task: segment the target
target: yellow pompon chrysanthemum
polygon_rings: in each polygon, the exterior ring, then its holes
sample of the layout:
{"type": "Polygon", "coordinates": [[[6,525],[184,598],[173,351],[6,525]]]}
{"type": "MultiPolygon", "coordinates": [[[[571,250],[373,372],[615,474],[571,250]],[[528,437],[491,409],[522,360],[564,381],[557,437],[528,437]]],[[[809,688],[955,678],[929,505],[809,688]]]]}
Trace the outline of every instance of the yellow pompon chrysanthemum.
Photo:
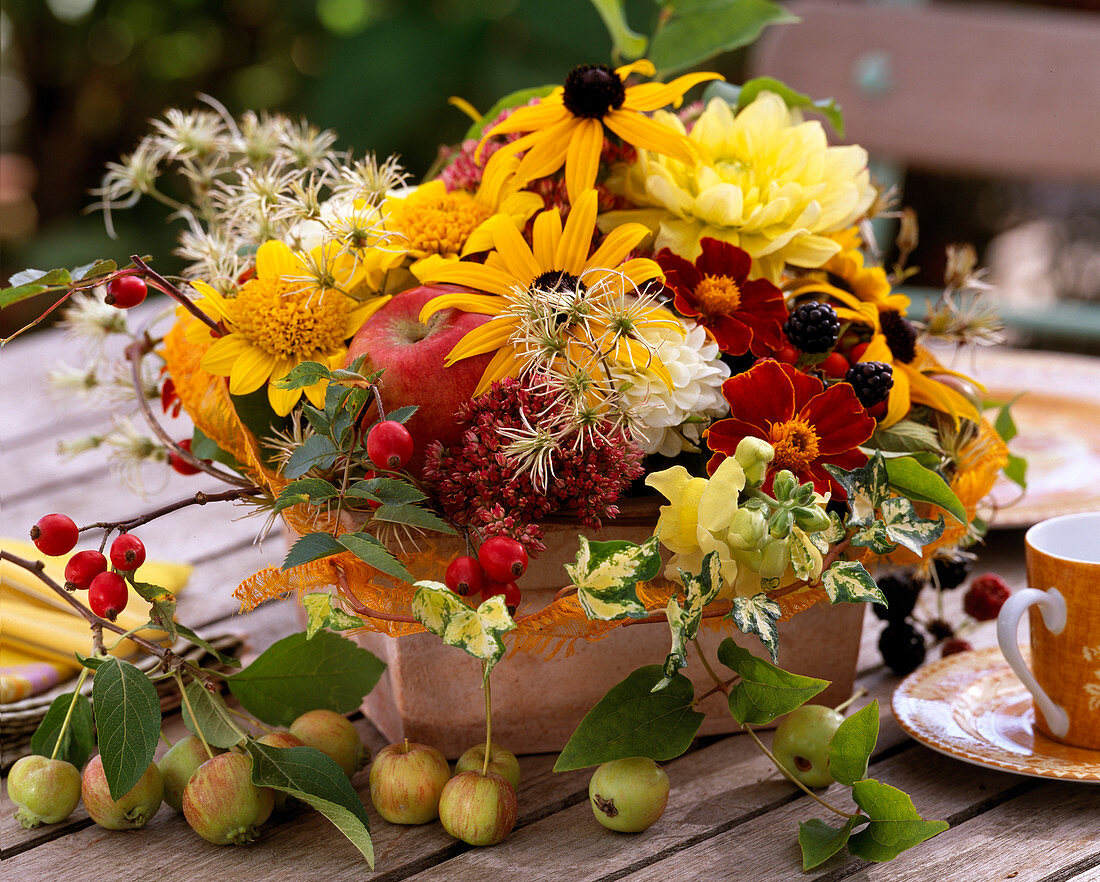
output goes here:
{"type": "Polygon", "coordinates": [[[502,193],[501,182],[484,182],[475,195],[463,190],[448,192],[443,180],[434,180],[417,187],[407,195],[397,195],[387,198],[384,208],[386,228],[394,234],[389,246],[402,250],[414,259],[409,271],[420,280],[443,262],[455,261],[466,255],[487,250],[493,246],[487,227],[487,221],[502,214],[521,230],[532,215],[544,206],[542,197],[530,192],[502,193]]]}
{"type": "MultiPolygon", "coordinates": [[[[235,297],[226,298],[202,280],[191,283],[203,295],[196,305],[226,329],[225,334],[215,340],[203,357],[201,367],[210,374],[229,378],[230,394],[247,395],[267,384],[268,401],[279,416],[288,415],[304,393],[314,405],[323,408],[326,382],[287,391],[273,385],[303,361],[318,361],[332,368],[342,367],[346,354],[346,342],[389,297],[378,297],[368,303],[359,303],[335,288],[321,288],[311,276],[310,261],[319,259],[316,253],[308,258],[293,252],[283,243],[273,240],[263,243],[256,253],[256,276],[242,284],[235,297]]],[[[193,343],[209,337],[209,327],[196,320],[187,328],[187,338],[193,343]]]]}
{"type": "Polygon", "coordinates": [[[868,328],[872,338],[858,360],[865,362],[875,361],[890,364],[893,370],[893,384],[890,390],[886,414],[880,424],[887,427],[906,417],[913,405],[924,405],[948,414],[955,420],[962,418],[977,422],[980,417],[972,402],[955,389],[935,379],[934,374],[952,375],[971,380],[963,375],[945,368],[925,349],[916,343],[916,331],[905,317],[911,301],[905,294],[894,292],[884,270],[876,266],[866,266],[859,237],[837,236],[851,246],[833,257],[823,265],[822,270],[793,280],[785,286],[791,299],[814,299],[831,301],[841,321],[868,328]]]}
{"type": "Polygon", "coordinates": [[[722,79],[721,74],[704,72],[684,75],[668,83],[625,84],[631,73],[653,77],[655,66],[645,59],[613,70],[605,65],[583,65],[572,69],[564,84],[535,105],[520,108],[484,134],[479,151],[490,136],[527,132],[522,138],[501,147],[489,160],[483,177],[498,186],[503,177],[517,190],[533,180],[553,174],[564,165],[566,186],[571,203],[595,183],[606,130],[639,149],[653,151],[690,164],[695,158],[695,150],[684,134],[645,115],[669,105],[678,105],[689,88],[709,80],[722,79]],[[509,163],[522,151],[527,151],[517,166],[509,163]]]}
{"type": "MultiPolygon", "coordinates": [[[[829,146],[820,122],[805,121],[775,93],[763,92],[737,114],[720,98],[712,99],[687,136],[700,156],[695,165],[641,151],[636,164],[621,169],[609,181],[609,186],[647,209],[610,212],[604,218],[609,224],[637,218],[651,225],[656,235],[656,249],[667,247],[687,261],[701,253],[701,238],[709,237],[735,245],[752,255],[752,273],[777,283],[785,264],[815,269],[842,249],[829,235],[847,228],[864,215],[873,203],[876,195],[867,167],[867,152],[858,146],[829,146]]],[[[684,133],[683,123],[672,113],[657,113],[654,118],[684,133]]]]}
{"type": "Polygon", "coordinates": [[[590,189],[580,195],[563,224],[557,208],[541,212],[534,221],[531,246],[509,220],[497,217],[490,226],[493,248],[484,264],[462,261],[439,266],[425,281],[457,284],[486,293],[459,292],[442,295],[428,302],[420,314],[421,322],[440,309],[453,308],[495,317],[465,336],[448,355],[447,364],[478,354],[495,352],[474,394],[486,392],[493,381],[535,370],[556,377],[595,410],[605,406],[610,395],[606,385],[613,382],[608,367],[611,363],[653,371],[669,388],[672,384],[668,370],[655,356],[640,331],[650,327],[667,327],[684,334],[683,326],[671,313],[653,302],[655,295],[644,283],[664,277],[655,261],[644,258],[627,259],[631,250],[648,234],[644,226],[629,223],[612,231],[590,255],[597,215],[597,193],[590,189]]]}

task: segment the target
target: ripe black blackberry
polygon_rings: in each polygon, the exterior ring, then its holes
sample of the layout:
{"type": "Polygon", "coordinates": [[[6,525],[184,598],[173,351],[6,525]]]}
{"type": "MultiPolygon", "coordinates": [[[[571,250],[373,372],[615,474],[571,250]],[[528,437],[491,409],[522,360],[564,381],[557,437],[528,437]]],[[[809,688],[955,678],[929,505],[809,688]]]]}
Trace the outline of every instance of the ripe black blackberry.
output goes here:
{"type": "Polygon", "coordinates": [[[966,558],[954,559],[941,558],[934,561],[934,565],[939,586],[945,590],[953,589],[959,586],[968,576],[973,564],[972,560],[966,558]]]}
{"type": "Polygon", "coordinates": [[[902,623],[912,614],[921,587],[919,583],[905,575],[881,577],[878,581],[878,586],[887,600],[887,606],[875,603],[871,607],[878,618],[895,624],[902,623]]]}
{"type": "Polygon", "coordinates": [[[916,351],[917,331],[914,325],[905,318],[896,310],[882,310],[879,315],[881,329],[895,362],[910,364],[915,359],[916,351]]]}
{"type": "Polygon", "coordinates": [[[923,661],[926,655],[926,646],[923,638],[912,625],[903,622],[890,624],[881,632],[878,644],[884,663],[897,675],[903,676],[915,670],[923,661]]]}
{"type": "Polygon", "coordinates": [[[859,362],[851,366],[846,373],[845,380],[852,386],[859,401],[865,408],[869,408],[881,402],[886,400],[893,385],[893,370],[891,365],[881,362],[859,362]]]}
{"type": "Polygon", "coordinates": [[[784,332],[791,344],[806,353],[822,353],[831,350],[837,341],[840,328],[840,321],[835,310],[831,305],[811,300],[795,308],[790,314],[783,327],[784,332]]]}

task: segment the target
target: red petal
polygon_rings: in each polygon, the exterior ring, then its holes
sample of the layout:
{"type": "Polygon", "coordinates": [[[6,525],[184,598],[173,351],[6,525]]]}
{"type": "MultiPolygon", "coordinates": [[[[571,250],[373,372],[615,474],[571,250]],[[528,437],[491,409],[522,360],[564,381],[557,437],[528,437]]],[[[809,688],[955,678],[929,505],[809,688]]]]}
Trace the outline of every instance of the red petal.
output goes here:
{"type": "Polygon", "coordinates": [[[851,449],[866,441],[874,431],[876,421],[865,412],[848,383],[837,383],[823,393],[810,400],[800,412],[800,416],[815,427],[820,440],[819,449],[823,457],[831,458],[835,455],[851,449]]]}
{"type": "Polygon", "coordinates": [[[699,311],[696,307],[694,297],[682,288],[676,287],[673,302],[676,310],[682,315],[695,317],[700,315],[699,311]]]}
{"type": "Polygon", "coordinates": [[[743,322],[732,316],[717,316],[702,322],[713,334],[721,351],[731,355],[741,355],[748,351],[754,336],[754,331],[743,322]]]}
{"type": "Polygon", "coordinates": [[[751,266],[751,258],[747,252],[727,242],[704,236],[700,241],[702,251],[695,264],[702,275],[723,276],[731,278],[740,286],[747,277],[751,266]]]}
{"type": "Polygon", "coordinates": [[[795,415],[795,390],[791,380],[783,369],[787,367],[769,358],[757,363],[747,371],[726,380],[722,387],[723,394],[731,406],[731,412],[735,418],[756,426],[763,437],[767,438],[769,423],[789,420],[795,415]]]}
{"type": "Polygon", "coordinates": [[[823,382],[814,377],[804,373],[793,366],[785,363],[778,363],[794,389],[794,402],[791,412],[791,417],[797,412],[801,412],[812,399],[821,394],[824,388],[823,382]]]}
{"type": "Polygon", "coordinates": [[[701,275],[693,264],[665,248],[656,255],[655,260],[668,277],[667,284],[673,287],[681,286],[693,292],[701,280],[701,275]]]}

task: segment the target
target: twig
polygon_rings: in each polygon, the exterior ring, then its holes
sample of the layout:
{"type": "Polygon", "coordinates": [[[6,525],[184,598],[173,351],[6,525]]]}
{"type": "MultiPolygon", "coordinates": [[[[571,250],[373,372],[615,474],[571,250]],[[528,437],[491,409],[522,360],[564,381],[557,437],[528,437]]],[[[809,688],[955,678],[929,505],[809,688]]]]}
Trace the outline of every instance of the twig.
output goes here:
{"type": "Polygon", "coordinates": [[[221,337],[224,333],[224,329],[195,305],[180,289],[151,268],[137,254],[131,256],[131,260],[135,266],[151,279],[157,288],[178,302],[195,317],[211,328],[214,337],[221,337]]]}
{"type": "Polygon", "coordinates": [[[118,522],[96,522],[78,528],[81,532],[91,529],[119,530],[121,532],[127,532],[158,518],[192,505],[204,505],[212,502],[229,501],[258,495],[263,492],[257,487],[250,487],[210,494],[200,491],[191,496],[138,516],[118,522]]]}
{"type": "Polygon", "coordinates": [[[707,659],[700,646],[696,637],[692,641],[701,662],[705,670],[714,682],[717,688],[725,694],[729,695],[729,685],[726,685],[722,679],[715,672],[707,659]]]}
{"type": "MultiPolygon", "coordinates": [[[[624,627],[634,625],[648,624],[668,621],[666,611],[660,611],[643,618],[632,618],[624,619],[622,623],[624,627]]],[[[702,612],[702,618],[715,618],[727,615],[731,607],[724,605],[718,609],[707,609],[702,612]]]]}
{"type": "Polygon", "coordinates": [[[368,607],[363,604],[352,594],[345,572],[339,566],[335,567],[337,575],[337,587],[341,595],[356,614],[386,621],[409,623],[418,623],[414,617],[396,614],[385,613],[368,607]]]}

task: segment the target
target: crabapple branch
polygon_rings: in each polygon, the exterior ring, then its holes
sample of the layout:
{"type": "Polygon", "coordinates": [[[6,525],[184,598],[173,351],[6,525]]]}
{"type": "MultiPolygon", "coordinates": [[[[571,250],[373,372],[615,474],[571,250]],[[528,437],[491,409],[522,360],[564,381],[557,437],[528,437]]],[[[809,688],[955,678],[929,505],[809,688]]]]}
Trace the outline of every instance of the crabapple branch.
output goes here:
{"type": "Polygon", "coordinates": [[[199,490],[192,496],[132,518],[115,522],[98,522],[79,527],[81,532],[91,529],[117,530],[121,532],[127,532],[163,516],[192,505],[205,505],[212,502],[228,501],[261,495],[263,491],[258,488],[250,487],[209,494],[199,490]]]}

